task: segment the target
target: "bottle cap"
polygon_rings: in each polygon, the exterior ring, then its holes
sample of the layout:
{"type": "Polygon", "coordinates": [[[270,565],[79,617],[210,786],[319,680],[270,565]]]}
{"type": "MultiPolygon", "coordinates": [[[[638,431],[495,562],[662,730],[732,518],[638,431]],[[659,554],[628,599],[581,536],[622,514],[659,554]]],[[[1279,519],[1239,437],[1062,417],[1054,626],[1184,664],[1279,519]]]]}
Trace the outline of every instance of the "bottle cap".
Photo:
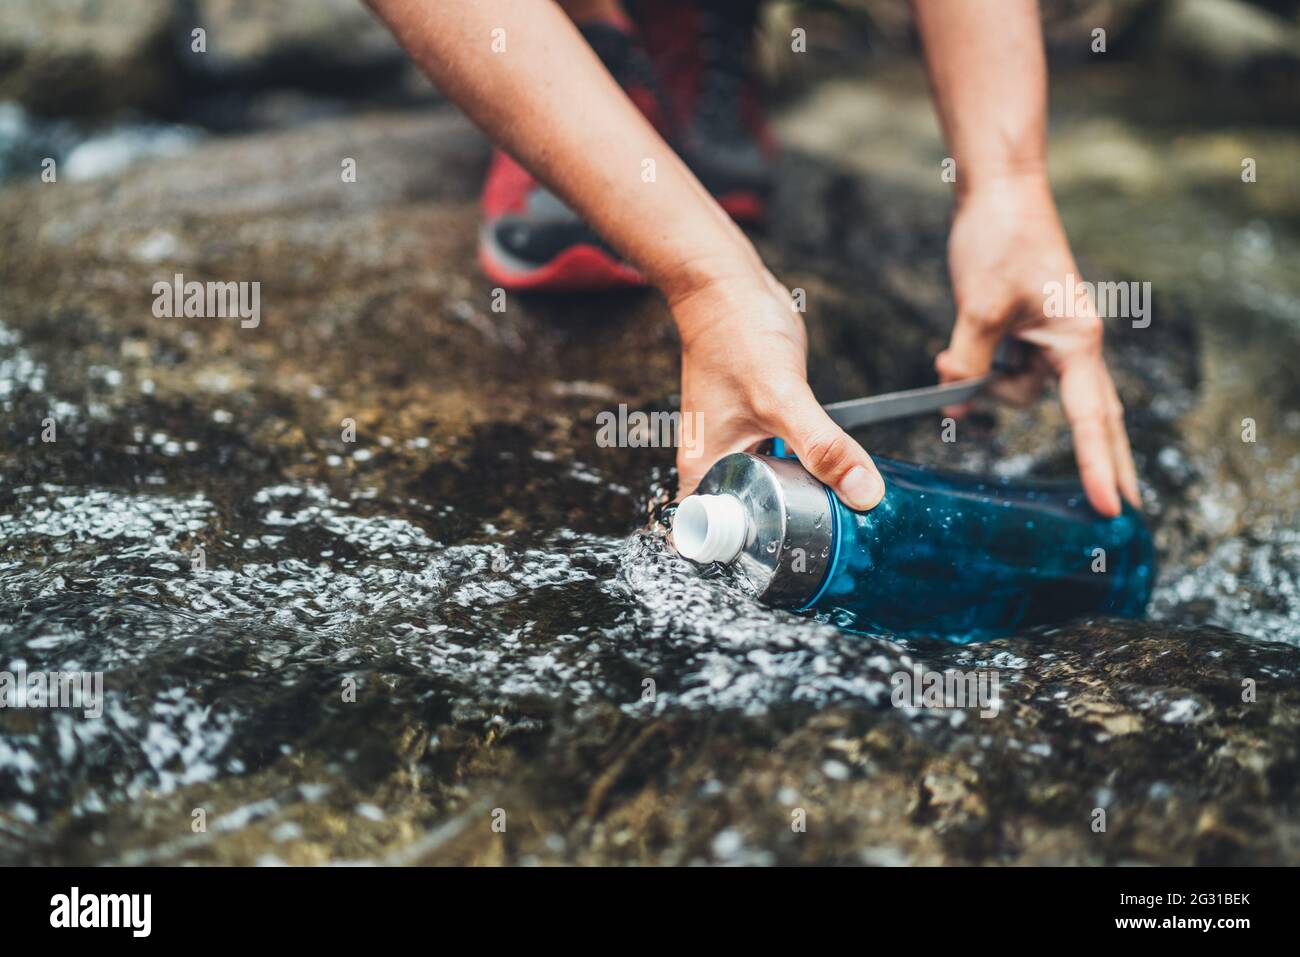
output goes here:
{"type": "Polygon", "coordinates": [[[692,561],[703,563],[715,562],[730,563],[738,556],[745,543],[748,530],[747,516],[739,499],[730,494],[694,494],[686,497],[679,505],[674,516],[672,531],[674,544],[679,554],[692,561]]]}

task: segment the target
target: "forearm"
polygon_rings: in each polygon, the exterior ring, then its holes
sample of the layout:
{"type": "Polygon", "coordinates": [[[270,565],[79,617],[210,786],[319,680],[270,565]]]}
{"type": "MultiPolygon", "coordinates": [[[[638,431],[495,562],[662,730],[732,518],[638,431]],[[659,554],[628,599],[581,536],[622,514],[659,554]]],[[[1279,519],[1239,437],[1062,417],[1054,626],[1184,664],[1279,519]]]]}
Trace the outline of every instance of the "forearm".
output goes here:
{"type": "Polygon", "coordinates": [[[416,62],[488,135],[546,183],[672,299],[719,278],[747,279],[762,272],[753,247],[619,88],[565,14],[553,3],[534,0],[369,0],[416,62]],[[505,50],[493,50],[494,31],[501,28],[505,50]]]}
{"type": "Polygon", "coordinates": [[[998,0],[997,4],[970,0],[912,0],[940,120],[957,164],[957,189],[959,197],[988,182],[1012,176],[1045,177],[1046,154],[1045,133],[1047,105],[1046,70],[1038,7],[1035,0],[998,0]]]}

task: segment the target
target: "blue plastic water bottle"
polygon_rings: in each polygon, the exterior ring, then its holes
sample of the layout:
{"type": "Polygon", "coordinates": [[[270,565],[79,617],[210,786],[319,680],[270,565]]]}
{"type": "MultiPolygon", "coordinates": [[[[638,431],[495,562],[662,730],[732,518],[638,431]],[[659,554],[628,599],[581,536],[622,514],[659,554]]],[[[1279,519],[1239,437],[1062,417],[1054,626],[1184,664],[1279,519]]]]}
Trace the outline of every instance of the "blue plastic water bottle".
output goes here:
{"type": "Polygon", "coordinates": [[[1107,520],[1092,510],[1077,482],[1007,480],[938,470],[874,457],[887,486],[884,500],[869,513],[851,510],[794,459],[739,453],[722,458],[705,476],[696,493],[681,501],[673,518],[673,541],[680,555],[696,562],[721,562],[732,566],[764,602],[781,607],[829,613],[832,621],[848,630],[904,636],[936,636],[959,642],[983,640],[1030,627],[1088,615],[1141,616],[1156,576],[1152,540],[1138,513],[1126,504],[1120,516],[1107,520]]]}

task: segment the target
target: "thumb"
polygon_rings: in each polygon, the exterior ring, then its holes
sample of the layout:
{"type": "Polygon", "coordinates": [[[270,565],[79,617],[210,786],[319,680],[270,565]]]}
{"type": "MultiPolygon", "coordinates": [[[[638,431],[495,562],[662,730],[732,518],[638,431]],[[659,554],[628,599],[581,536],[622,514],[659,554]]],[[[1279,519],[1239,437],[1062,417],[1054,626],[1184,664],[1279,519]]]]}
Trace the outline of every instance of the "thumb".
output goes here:
{"type": "Polygon", "coordinates": [[[786,399],[776,432],[795,452],[803,466],[820,481],[832,488],[846,505],[855,510],[864,511],[874,508],[885,495],[884,482],[870,457],[862,447],[830,419],[805,383],[801,383],[792,396],[786,399]]]}

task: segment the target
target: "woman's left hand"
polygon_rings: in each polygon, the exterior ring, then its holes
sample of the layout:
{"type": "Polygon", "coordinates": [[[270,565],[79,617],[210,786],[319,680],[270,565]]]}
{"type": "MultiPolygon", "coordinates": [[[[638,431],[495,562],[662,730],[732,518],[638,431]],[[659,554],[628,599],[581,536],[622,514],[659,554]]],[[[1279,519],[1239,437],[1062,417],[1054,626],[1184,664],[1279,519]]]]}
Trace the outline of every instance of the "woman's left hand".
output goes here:
{"type": "MultiPolygon", "coordinates": [[[[1036,347],[1029,370],[995,383],[994,393],[1013,402],[1026,403],[1037,397],[1048,374],[1059,379],[1061,401],[1071,428],[1081,479],[1091,505],[1101,514],[1112,517],[1121,511],[1120,494],[1136,507],[1141,505],[1136,472],[1124,423],[1123,408],[1102,354],[1103,325],[1089,296],[1077,293],[1078,272],[1044,174],[1032,174],[985,181],[960,198],[949,240],[949,264],[958,314],[949,346],[936,359],[936,368],[943,383],[987,374],[999,342],[1008,335],[1036,347]],[[1047,292],[1056,282],[1074,302],[1070,315],[1049,315],[1047,292]]],[[[953,408],[947,412],[960,416],[964,408],[953,408]]]]}

